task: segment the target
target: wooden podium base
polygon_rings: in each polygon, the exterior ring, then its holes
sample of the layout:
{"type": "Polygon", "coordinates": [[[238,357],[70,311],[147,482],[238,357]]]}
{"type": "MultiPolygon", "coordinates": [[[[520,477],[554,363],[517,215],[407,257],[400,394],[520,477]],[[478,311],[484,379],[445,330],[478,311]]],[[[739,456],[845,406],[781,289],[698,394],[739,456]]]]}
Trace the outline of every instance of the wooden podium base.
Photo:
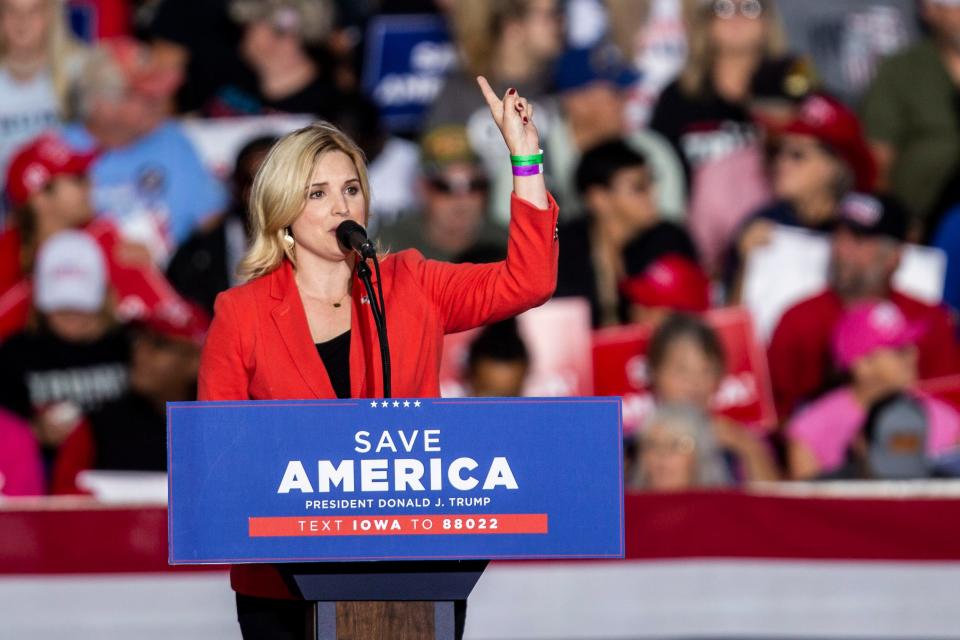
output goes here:
{"type": "Polygon", "coordinates": [[[455,600],[466,600],[488,561],[468,561],[329,563],[298,565],[288,569],[292,583],[303,598],[315,602],[312,628],[308,636],[317,640],[455,640],[455,600]]]}
{"type": "Polygon", "coordinates": [[[315,627],[311,637],[322,640],[452,640],[454,636],[454,615],[453,602],[401,601],[351,602],[316,602],[315,627]]]}

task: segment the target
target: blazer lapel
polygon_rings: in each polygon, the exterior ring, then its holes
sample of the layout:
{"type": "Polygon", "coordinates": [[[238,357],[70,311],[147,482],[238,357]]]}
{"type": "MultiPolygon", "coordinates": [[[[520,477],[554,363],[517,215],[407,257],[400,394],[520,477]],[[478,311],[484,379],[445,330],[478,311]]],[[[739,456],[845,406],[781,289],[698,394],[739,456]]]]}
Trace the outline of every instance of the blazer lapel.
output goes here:
{"type": "Polygon", "coordinates": [[[293,275],[292,266],[287,260],[275,273],[275,278],[271,285],[272,297],[280,299],[271,311],[272,318],[289,354],[305,383],[316,398],[335,398],[336,396],[311,336],[304,309],[293,275]]]}

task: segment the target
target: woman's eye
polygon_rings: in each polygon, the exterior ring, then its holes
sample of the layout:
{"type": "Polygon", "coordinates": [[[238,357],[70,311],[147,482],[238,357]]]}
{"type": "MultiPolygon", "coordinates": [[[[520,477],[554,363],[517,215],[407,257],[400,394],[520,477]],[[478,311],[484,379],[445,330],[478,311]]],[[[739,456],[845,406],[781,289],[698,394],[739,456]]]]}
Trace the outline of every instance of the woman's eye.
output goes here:
{"type": "Polygon", "coordinates": [[[347,193],[350,195],[356,195],[360,192],[358,188],[354,186],[351,186],[347,188],[347,193]]]}
{"type": "Polygon", "coordinates": [[[321,190],[318,190],[310,192],[309,197],[313,199],[316,199],[322,197],[325,193],[321,190]]]}

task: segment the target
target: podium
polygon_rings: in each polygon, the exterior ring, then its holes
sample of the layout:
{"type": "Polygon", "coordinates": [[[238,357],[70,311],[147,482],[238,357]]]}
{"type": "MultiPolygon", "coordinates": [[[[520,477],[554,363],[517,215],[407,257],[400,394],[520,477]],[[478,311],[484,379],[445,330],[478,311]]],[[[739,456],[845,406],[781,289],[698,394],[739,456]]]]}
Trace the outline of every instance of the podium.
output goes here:
{"type": "Polygon", "coordinates": [[[170,564],[274,564],[293,596],[314,602],[308,637],[329,640],[353,638],[454,639],[457,614],[490,560],[623,557],[622,423],[619,398],[397,399],[169,403],[168,407],[169,559],[170,564]]]}

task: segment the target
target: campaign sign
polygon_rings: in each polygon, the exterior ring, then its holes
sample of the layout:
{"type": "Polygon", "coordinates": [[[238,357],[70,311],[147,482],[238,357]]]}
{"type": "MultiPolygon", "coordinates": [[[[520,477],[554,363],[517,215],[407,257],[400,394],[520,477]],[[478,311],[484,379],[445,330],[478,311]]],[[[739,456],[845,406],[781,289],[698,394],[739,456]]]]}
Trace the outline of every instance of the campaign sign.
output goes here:
{"type": "Polygon", "coordinates": [[[624,551],[623,526],[622,433],[619,398],[493,399],[434,399],[193,402],[168,404],[169,558],[171,564],[440,559],[622,558],[624,551]]]}
{"type": "MultiPolygon", "coordinates": [[[[776,416],[766,358],[756,339],[750,315],[745,309],[732,307],[710,310],[702,318],[717,334],[724,351],[727,368],[713,398],[712,409],[718,414],[757,430],[766,430],[776,425],[776,416]]],[[[594,371],[594,392],[598,395],[618,395],[623,397],[624,429],[629,434],[638,429],[653,408],[646,354],[655,327],[648,325],[632,325],[595,331],[593,345],[594,371]]]]}
{"type": "Polygon", "coordinates": [[[367,30],[367,41],[362,85],[367,94],[371,95],[380,108],[385,122],[391,130],[407,131],[416,129],[427,107],[432,104],[442,85],[446,73],[456,65],[456,51],[450,40],[444,19],[433,15],[409,15],[405,16],[379,16],[371,20],[367,30]]]}

